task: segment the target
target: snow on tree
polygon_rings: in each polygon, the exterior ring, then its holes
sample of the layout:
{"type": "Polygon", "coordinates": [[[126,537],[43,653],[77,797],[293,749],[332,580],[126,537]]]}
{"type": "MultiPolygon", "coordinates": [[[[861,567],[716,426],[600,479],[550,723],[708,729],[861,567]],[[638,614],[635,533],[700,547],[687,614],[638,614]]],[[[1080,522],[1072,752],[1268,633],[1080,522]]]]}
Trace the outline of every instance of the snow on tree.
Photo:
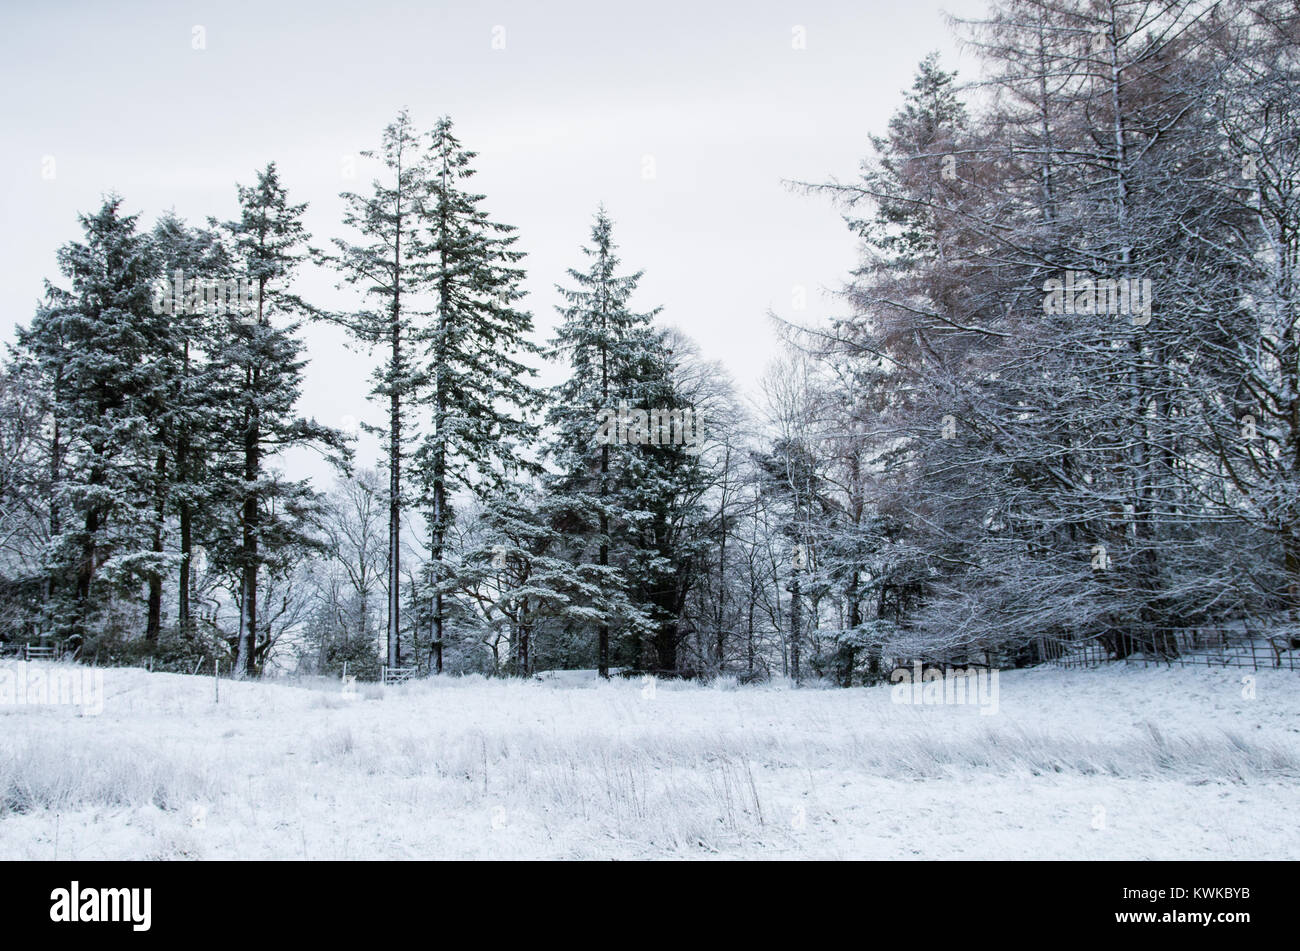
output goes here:
{"type": "Polygon", "coordinates": [[[421,403],[430,420],[414,459],[429,535],[429,582],[432,595],[432,666],[441,673],[445,622],[444,597],[456,579],[445,558],[446,540],[453,521],[452,499],[462,489],[485,499],[520,474],[536,469],[524,452],[537,431],[530,417],[540,397],[529,381],[536,371],[525,359],[540,352],[531,339],[532,315],[516,306],[524,295],[520,286],[524,276],[514,227],[493,221],[482,206],[486,196],[467,190],[476,153],[464,148],[454,133],[451,119],[443,117],[429,135],[427,209],[418,240],[435,306],[433,328],[418,362],[431,387],[421,403]]]}
{"type": "Polygon", "coordinates": [[[314,312],[290,290],[295,270],[305,258],[307,235],[301,221],[306,204],[291,205],[273,162],[257,174],[255,185],[238,187],[241,217],[223,225],[235,274],[245,275],[255,289],[255,303],[250,313],[226,310],[212,357],[217,398],[229,413],[216,437],[216,478],[225,503],[226,528],[212,548],[213,561],[239,578],[236,593],[240,610],[235,665],[240,675],[256,673],[270,643],[258,638],[258,592],[261,573],[283,575],[301,553],[320,546],[313,522],[319,507],[319,495],[306,480],[288,480],[270,466],[278,454],[296,445],[336,452],[343,449],[342,434],[296,414],[305,360],[297,333],[302,319],[314,312]]]}

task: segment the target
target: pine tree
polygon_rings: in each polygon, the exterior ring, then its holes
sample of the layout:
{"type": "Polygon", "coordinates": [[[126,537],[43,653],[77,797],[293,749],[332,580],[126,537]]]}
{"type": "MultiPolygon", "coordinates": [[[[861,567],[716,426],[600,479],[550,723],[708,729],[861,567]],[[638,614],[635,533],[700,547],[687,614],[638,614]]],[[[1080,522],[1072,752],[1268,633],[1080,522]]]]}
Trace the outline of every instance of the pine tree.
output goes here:
{"type": "Polygon", "coordinates": [[[19,334],[20,345],[49,388],[54,429],[52,534],[48,559],[60,633],[83,641],[93,634],[94,615],[108,597],[161,570],[161,561],[151,544],[154,471],[159,444],[151,412],[160,403],[166,357],[172,346],[168,321],[153,312],[150,287],[157,267],[148,239],[137,232],[137,217],[120,213],[121,199],[110,195],[97,213],[80,216],[85,242],[67,244],[59,251],[59,265],[70,287],[47,286],[48,304],[39,310],[31,326],[19,334]]]}
{"type": "Polygon", "coordinates": [[[259,643],[258,600],[260,572],[286,572],[296,554],[317,545],[310,522],[317,508],[317,496],[306,481],[288,482],[267,467],[276,454],[296,445],[342,451],[342,434],[295,415],[305,361],[297,334],[301,318],[315,312],[290,291],[291,278],[305,255],[306,233],[301,221],[306,204],[291,205],[273,162],[258,174],[254,186],[238,188],[241,217],[224,225],[234,269],[252,284],[254,305],[250,313],[226,311],[213,357],[218,381],[216,398],[231,411],[218,441],[221,478],[231,519],[229,536],[214,539],[215,563],[238,576],[239,625],[236,668],[241,675],[256,673],[268,643],[259,643]]]}
{"type": "Polygon", "coordinates": [[[590,625],[627,610],[618,593],[609,598],[600,570],[592,564],[573,563],[569,557],[568,524],[553,507],[554,499],[533,485],[516,484],[503,487],[483,508],[479,521],[482,528],[477,547],[466,554],[458,575],[459,587],[473,595],[490,626],[499,619],[509,637],[510,653],[508,667],[516,676],[527,677],[535,670],[539,650],[554,650],[573,633],[588,630],[590,625]],[[539,635],[550,632],[549,643],[540,644],[539,635]]]}
{"type": "Polygon", "coordinates": [[[630,404],[634,422],[629,428],[630,444],[623,449],[628,459],[625,490],[628,508],[638,514],[629,534],[623,560],[634,598],[648,614],[653,628],[649,641],[635,644],[634,664],[671,675],[683,673],[681,647],[684,634],[684,611],[700,570],[700,562],[713,543],[707,531],[703,499],[713,480],[703,460],[706,423],[699,400],[684,383],[681,347],[685,342],[667,331],[657,331],[651,339],[652,346],[641,353],[635,371],[637,398],[630,404]],[[677,419],[683,420],[681,439],[675,436],[677,419]],[[649,425],[641,429],[642,412],[649,425]]]}
{"type": "Polygon", "coordinates": [[[388,579],[387,666],[401,667],[401,544],[402,514],[408,494],[403,482],[407,446],[413,441],[408,420],[412,407],[426,397],[429,383],[420,358],[431,339],[433,319],[427,302],[433,280],[423,230],[430,226],[431,203],[428,156],[424,154],[408,113],[404,110],[384,131],[380,153],[363,152],[364,157],[379,157],[389,178],[386,182],[375,181],[371,195],[343,194],[348,209],[343,222],[361,232],[366,244],[334,241],[341,254],[331,259],[350,284],[361,286],[367,296],[377,301],[377,308],[340,318],[351,334],[368,346],[384,348],[384,361],[376,373],[372,395],[388,401],[387,425],[376,428],[384,442],[388,471],[388,579]]]}
{"type": "MultiPolygon", "coordinates": [[[[155,408],[160,440],[169,459],[160,454],[159,493],[156,503],[155,549],[160,552],[164,519],[173,510],[178,521],[179,557],[177,584],[177,631],[184,636],[192,635],[191,591],[194,566],[196,520],[202,522],[212,500],[208,475],[213,436],[219,429],[223,408],[214,404],[214,383],[208,356],[214,344],[212,322],[222,318],[197,305],[202,296],[190,293],[190,281],[201,287],[228,280],[232,276],[226,254],[215,231],[190,227],[172,212],[161,217],[153,231],[152,240],[163,281],[161,293],[154,301],[155,310],[166,314],[172,329],[173,350],[168,354],[167,381],[162,404],[155,408]]],[[[148,629],[155,632],[159,626],[162,579],[159,574],[150,580],[148,629]]]]}
{"type": "Polygon", "coordinates": [[[597,613],[597,669],[606,677],[617,648],[634,668],[678,672],[682,614],[698,574],[705,540],[700,501],[711,485],[712,474],[701,464],[700,393],[689,394],[679,379],[681,357],[673,352],[688,343],[652,326],[657,311],[637,313],[629,305],[642,273],[621,275],[609,218],[602,208],[597,212],[587,248],[588,269],[568,272],[577,288],[559,288],[568,302],[550,352],[553,359],[566,359],[572,375],[551,392],[548,422],[554,432],[547,459],[558,472],[547,481],[550,509],[563,521],[575,566],[589,565],[603,581],[602,611],[597,613]]]}
{"type": "Polygon", "coordinates": [[[451,566],[443,562],[447,533],[452,523],[451,499],[458,490],[471,490],[486,499],[518,474],[536,469],[523,455],[523,448],[537,431],[527,414],[538,404],[538,394],[527,381],[536,371],[521,359],[539,352],[529,338],[533,318],[515,305],[523,296],[522,252],[515,249],[515,227],[492,221],[480,205],[486,197],[465,189],[476,153],[464,149],[453,133],[450,118],[440,118],[429,138],[429,200],[427,224],[420,242],[436,304],[436,327],[424,353],[423,369],[433,388],[426,401],[431,414],[430,427],[416,455],[430,539],[433,665],[441,672],[445,614],[444,595],[454,580],[451,566]]]}
{"type": "Polygon", "coordinates": [[[612,525],[628,525],[634,520],[618,487],[629,484],[627,472],[615,471],[624,458],[608,438],[596,440],[601,419],[642,394],[637,375],[646,351],[654,346],[653,320],[658,311],[636,312],[629,305],[643,272],[619,275],[620,262],[612,236],[613,224],[602,205],[596,212],[588,245],[581,248],[590,265],[584,270],[569,269],[568,275],[578,285],[573,289],[556,286],[568,304],[558,308],[561,320],[549,352],[550,359],[567,361],[570,378],[550,391],[546,422],[554,431],[548,454],[550,464],[560,472],[547,483],[551,506],[566,523],[566,533],[573,541],[575,563],[582,564],[594,557],[605,601],[622,609],[613,616],[601,616],[598,627],[598,670],[601,677],[609,677],[611,621],[629,625],[638,641],[648,620],[627,601],[627,579],[610,564],[612,525]]]}

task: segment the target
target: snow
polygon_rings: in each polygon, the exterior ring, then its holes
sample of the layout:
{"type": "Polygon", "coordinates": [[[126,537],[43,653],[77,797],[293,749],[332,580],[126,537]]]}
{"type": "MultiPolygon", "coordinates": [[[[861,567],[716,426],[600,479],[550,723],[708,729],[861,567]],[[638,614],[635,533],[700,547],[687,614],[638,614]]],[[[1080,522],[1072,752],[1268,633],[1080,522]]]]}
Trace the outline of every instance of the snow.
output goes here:
{"type": "Polygon", "coordinates": [[[955,858],[1292,859],[1300,857],[1300,828],[1294,820],[1300,764],[1300,679],[1294,672],[1112,666],[1089,670],[1038,669],[1000,673],[997,714],[972,706],[895,704],[891,688],[706,685],[632,679],[603,683],[584,671],[527,682],[451,677],[388,688],[362,684],[352,699],[333,681],[222,683],[216,704],[212,679],[114,668],[104,672],[103,712],[95,717],[71,705],[0,705],[0,859],[239,858],[955,858]]]}

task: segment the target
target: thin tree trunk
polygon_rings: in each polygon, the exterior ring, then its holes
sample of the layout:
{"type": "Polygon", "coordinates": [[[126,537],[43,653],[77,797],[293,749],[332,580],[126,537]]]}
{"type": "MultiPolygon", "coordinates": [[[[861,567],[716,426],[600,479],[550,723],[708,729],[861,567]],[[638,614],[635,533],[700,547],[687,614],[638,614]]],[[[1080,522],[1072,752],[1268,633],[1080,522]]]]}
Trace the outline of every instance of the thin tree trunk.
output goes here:
{"type": "MultiPolygon", "coordinates": [[[[147,614],[145,638],[148,643],[156,645],[161,631],[162,589],[163,578],[160,569],[156,568],[150,572],[148,580],[147,614]]],[[[155,555],[161,556],[163,552],[163,525],[165,517],[165,498],[166,454],[160,451],[157,459],[156,470],[158,481],[155,491],[155,516],[152,528],[151,549],[155,555]]]]}
{"type": "Polygon", "coordinates": [[[242,568],[241,591],[241,618],[236,668],[245,675],[255,674],[255,656],[257,626],[258,538],[259,498],[253,486],[258,478],[260,467],[259,443],[260,439],[256,412],[250,418],[245,437],[245,480],[247,488],[243,508],[243,533],[242,537],[244,561],[242,568]]]}
{"type": "MultiPolygon", "coordinates": [[[[609,561],[609,546],[608,542],[609,524],[605,502],[608,491],[609,445],[602,442],[599,486],[598,490],[601,503],[599,526],[601,538],[599,550],[599,563],[602,569],[601,584],[605,584],[606,573],[603,569],[607,568],[609,561]]],[[[603,286],[600,293],[601,344],[600,348],[602,404],[604,408],[609,408],[609,376],[607,339],[608,335],[608,317],[603,286]]],[[[600,677],[609,679],[609,661],[610,635],[609,626],[606,620],[600,626],[598,634],[598,672],[600,677]]],[[[601,273],[604,273],[605,252],[601,250],[601,273]]]]}
{"type": "Polygon", "coordinates": [[[530,671],[530,644],[531,632],[529,624],[521,623],[517,630],[519,645],[517,661],[517,675],[522,678],[528,678],[530,671]]]}
{"type": "Polygon", "coordinates": [[[192,566],[192,512],[188,501],[182,501],[179,511],[180,551],[178,609],[178,626],[181,633],[188,636],[191,632],[191,609],[190,605],[192,566]]]}
{"type": "Polygon", "coordinates": [[[396,220],[394,243],[394,280],[390,327],[391,354],[389,448],[390,477],[389,494],[389,523],[387,661],[389,668],[401,667],[400,632],[400,592],[401,471],[401,434],[402,424],[400,391],[403,373],[400,314],[401,292],[401,242],[402,222],[401,161],[399,156],[397,169],[396,220]]]}
{"type": "MultiPolygon", "coordinates": [[[[389,592],[387,642],[387,662],[389,667],[396,668],[401,666],[400,636],[400,548],[401,508],[400,491],[401,417],[400,398],[395,389],[390,396],[390,438],[389,533],[389,592]]],[[[392,341],[392,357],[395,368],[400,358],[400,344],[395,312],[392,341]]]]}
{"type": "Polygon", "coordinates": [[[791,630],[790,647],[791,675],[797,684],[800,679],[800,657],[799,644],[802,625],[800,584],[799,569],[795,570],[791,590],[791,630]]]}
{"type": "MultiPolygon", "coordinates": [[[[441,586],[441,563],[445,542],[443,523],[446,502],[444,482],[445,472],[442,446],[440,442],[435,459],[434,517],[434,526],[432,534],[432,570],[434,578],[433,656],[436,673],[443,672],[444,602],[441,586]]],[[[443,410],[441,394],[438,399],[440,422],[443,410]]]]}
{"type": "MultiPolygon", "coordinates": [[[[447,273],[448,263],[445,245],[440,251],[440,267],[438,327],[435,374],[435,441],[433,465],[433,524],[431,528],[431,569],[434,585],[433,608],[433,661],[436,672],[441,674],[443,670],[444,602],[441,586],[441,564],[445,543],[446,490],[445,485],[446,390],[444,368],[446,359],[447,331],[450,307],[450,290],[447,273]]],[[[442,155],[441,179],[443,200],[440,215],[440,235],[446,238],[448,226],[445,197],[447,193],[447,155],[442,155]]]]}
{"type": "MultiPolygon", "coordinates": [[[[718,605],[716,611],[715,649],[716,653],[715,663],[719,674],[723,669],[725,662],[725,638],[727,589],[726,578],[726,550],[728,537],[726,516],[727,508],[727,486],[724,480],[720,501],[719,520],[720,541],[719,546],[718,605]]],[[[729,442],[722,465],[723,474],[731,472],[731,448],[729,442]]]]}
{"type": "MultiPolygon", "coordinates": [[[[81,557],[78,567],[76,583],[76,613],[73,632],[84,639],[88,633],[87,624],[91,586],[97,566],[96,538],[102,525],[101,512],[98,504],[92,504],[86,513],[84,521],[84,534],[81,557]]],[[[92,487],[98,487],[106,480],[102,466],[98,463],[92,467],[88,481],[92,487]]],[[[92,450],[94,459],[103,459],[104,451],[102,446],[95,446],[92,450]]]]}
{"type": "MultiPolygon", "coordinates": [[[[856,632],[861,623],[861,608],[858,588],[859,580],[859,570],[856,566],[852,566],[850,574],[850,582],[846,595],[848,602],[848,625],[851,631],[856,632]]],[[[852,679],[853,671],[856,661],[856,649],[850,644],[846,649],[846,660],[843,686],[848,687],[852,686],[852,679]]]]}
{"type": "MultiPolygon", "coordinates": [[[[190,633],[190,595],[192,567],[192,512],[189,500],[184,490],[179,505],[180,557],[178,580],[177,624],[179,632],[187,637],[190,633]]],[[[190,471],[189,435],[187,424],[183,422],[181,430],[178,434],[176,450],[176,469],[177,479],[187,491],[192,479],[190,471]]],[[[187,392],[190,368],[189,339],[184,344],[182,389],[187,392]]],[[[182,402],[188,406],[188,395],[184,395],[182,402]]]]}
{"type": "MultiPolygon", "coordinates": [[[[77,582],[78,622],[79,628],[83,627],[88,610],[91,584],[96,565],[95,539],[100,527],[98,506],[92,506],[86,514],[84,523],[85,535],[82,547],[82,555],[78,568],[77,582]]],[[[98,479],[92,474],[91,485],[102,482],[102,478],[98,479]]],[[[84,630],[79,630],[78,633],[84,634],[84,630]]]]}
{"type": "MultiPolygon", "coordinates": [[[[49,505],[49,526],[51,539],[57,537],[61,531],[61,515],[58,499],[59,484],[61,480],[61,426],[56,416],[52,432],[49,474],[50,478],[49,505]]],[[[51,606],[57,588],[56,573],[52,571],[47,573],[44,587],[45,591],[46,604],[51,606]]],[[[60,377],[56,375],[54,389],[56,406],[60,389],[60,377]]]]}
{"type": "MultiPolygon", "coordinates": [[[[608,566],[609,558],[608,534],[609,530],[608,515],[604,505],[606,493],[606,480],[609,469],[609,445],[601,445],[601,472],[599,492],[602,507],[600,512],[599,527],[601,538],[599,549],[599,563],[603,570],[608,566]]],[[[609,679],[609,623],[602,623],[599,628],[598,653],[598,667],[599,677],[609,679]]],[[[606,575],[602,570],[602,585],[606,575]]]]}
{"type": "MultiPolygon", "coordinates": [[[[256,674],[257,613],[260,499],[256,484],[260,477],[261,445],[260,412],[255,403],[246,409],[246,422],[244,436],[244,462],[245,496],[243,504],[243,559],[241,585],[241,611],[236,666],[240,676],[256,674]]],[[[249,393],[258,394],[260,390],[260,368],[252,367],[246,371],[246,386],[249,393]]],[[[264,305],[266,280],[259,277],[258,314],[257,329],[265,328],[264,305]]]]}

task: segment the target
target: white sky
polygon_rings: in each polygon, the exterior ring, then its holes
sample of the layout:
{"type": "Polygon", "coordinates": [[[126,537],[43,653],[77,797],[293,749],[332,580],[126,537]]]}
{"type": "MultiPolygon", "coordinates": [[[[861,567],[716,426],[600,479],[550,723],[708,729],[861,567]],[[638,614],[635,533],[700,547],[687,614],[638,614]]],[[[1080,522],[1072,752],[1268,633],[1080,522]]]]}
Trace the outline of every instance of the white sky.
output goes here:
{"type": "MultiPolygon", "coordinates": [[[[0,189],[6,226],[0,232],[0,336],[30,319],[45,278],[57,278],[56,248],[79,235],[75,218],[115,189],[147,228],[167,207],[193,222],[235,214],[235,183],[251,184],[256,169],[275,159],[293,201],[309,201],[307,223],[317,247],[342,235],[340,190],[364,191],[373,173],[358,159],[356,180],[343,179],[343,158],[378,146],[381,129],[406,105],[422,130],[449,113],[465,146],[479,152],[475,185],[494,219],[518,226],[539,341],[549,337],[566,267],[578,267],[596,204],[607,204],[626,268],[646,270],[637,307],[664,306],[661,322],[681,327],[748,392],[779,348],[766,312],[808,320],[838,307],[822,290],[839,286],[854,262],[854,241],[828,203],[789,192],[782,179],[850,178],[867,150],[867,134],[882,132],[921,58],[933,48],[966,79],[974,78],[937,4],[929,0],[562,2],[359,3],[355,2],[86,3],[52,2],[18,5],[8,0],[0,18],[0,129],[0,189]],[[806,287],[807,310],[793,311],[795,288],[806,287]],[[193,49],[194,26],[203,26],[206,49],[193,49]],[[505,49],[491,48],[495,27],[504,27],[505,49]],[[793,49],[794,27],[803,27],[806,49],[793,49]],[[45,157],[54,157],[54,179],[41,176],[45,157]],[[653,157],[655,178],[643,178],[645,157],[653,157]]],[[[334,426],[348,417],[377,420],[379,409],[368,401],[370,358],[344,349],[340,330],[312,326],[302,411],[334,426]]],[[[322,306],[344,308],[351,298],[329,273],[304,268],[297,291],[322,306]]],[[[984,0],[947,0],[941,9],[962,17],[982,14],[984,0]]],[[[325,473],[312,457],[291,458],[290,475],[325,473]]],[[[373,445],[362,442],[358,461],[373,460],[373,445]]]]}

